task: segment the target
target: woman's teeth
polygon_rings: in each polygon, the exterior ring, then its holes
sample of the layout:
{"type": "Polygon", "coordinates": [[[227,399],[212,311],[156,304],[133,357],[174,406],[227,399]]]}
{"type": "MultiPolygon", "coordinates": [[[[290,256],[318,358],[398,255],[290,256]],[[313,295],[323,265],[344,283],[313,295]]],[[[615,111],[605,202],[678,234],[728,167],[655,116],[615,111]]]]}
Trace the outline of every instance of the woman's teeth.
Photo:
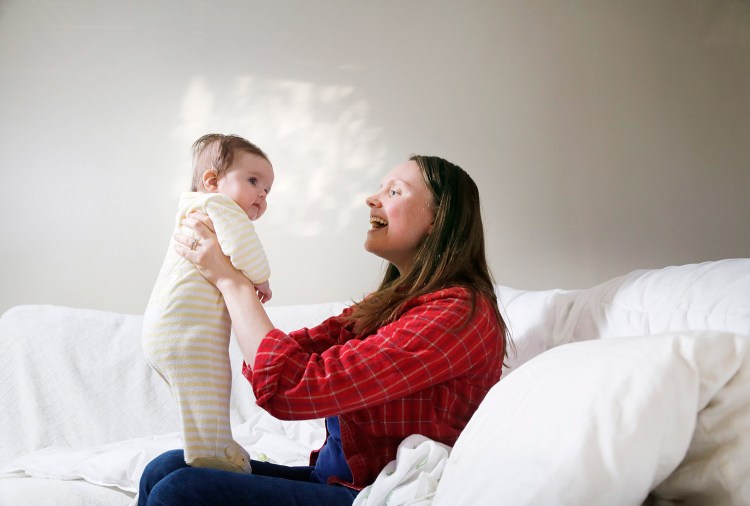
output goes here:
{"type": "Polygon", "coordinates": [[[387,221],[381,218],[377,217],[371,217],[370,219],[370,223],[373,227],[374,228],[380,228],[384,227],[388,225],[387,221]]]}

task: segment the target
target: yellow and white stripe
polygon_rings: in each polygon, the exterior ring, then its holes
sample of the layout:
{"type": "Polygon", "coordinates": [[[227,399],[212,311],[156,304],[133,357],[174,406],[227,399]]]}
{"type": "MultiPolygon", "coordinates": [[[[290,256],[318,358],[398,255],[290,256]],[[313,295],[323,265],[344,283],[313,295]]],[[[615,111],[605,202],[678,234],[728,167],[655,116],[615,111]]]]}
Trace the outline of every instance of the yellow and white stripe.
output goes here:
{"type": "MultiPolygon", "coordinates": [[[[170,386],[180,411],[186,462],[192,465],[249,472],[249,455],[232,437],[229,416],[229,404],[231,389],[231,372],[228,349],[231,327],[231,322],[220,292],[202,276],[192,264],[175,253],[171,243],[144,316],[143,347],[147,360],[170,386]]],[[[264,251],[251,222],[239,206],[226,196],[207,193],[185,193],[181,199],[174,231],[191,232],[180,225],[183,218],[193,211],[205,212],[212,219],[222,249],[230,258],[234,266],[240,270],[255,284],[265,282],[270,274],[264,251]]]]}

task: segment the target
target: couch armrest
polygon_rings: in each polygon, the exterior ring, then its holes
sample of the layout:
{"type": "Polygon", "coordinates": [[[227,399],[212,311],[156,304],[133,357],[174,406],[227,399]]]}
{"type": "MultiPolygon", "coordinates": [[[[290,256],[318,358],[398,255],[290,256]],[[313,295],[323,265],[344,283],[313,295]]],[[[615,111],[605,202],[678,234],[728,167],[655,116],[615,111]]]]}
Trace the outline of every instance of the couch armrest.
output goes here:
{"type": "Polygon", "coordinates": [[[87,447],[129,438],[178,430],[178,417],[167,387],[148,365],[141,350],[141,316],[54,306],[17,306],[5,312],[0,319],[0,443],[0,464],[13,460],[18,455],[49,446],[87,447]]]}

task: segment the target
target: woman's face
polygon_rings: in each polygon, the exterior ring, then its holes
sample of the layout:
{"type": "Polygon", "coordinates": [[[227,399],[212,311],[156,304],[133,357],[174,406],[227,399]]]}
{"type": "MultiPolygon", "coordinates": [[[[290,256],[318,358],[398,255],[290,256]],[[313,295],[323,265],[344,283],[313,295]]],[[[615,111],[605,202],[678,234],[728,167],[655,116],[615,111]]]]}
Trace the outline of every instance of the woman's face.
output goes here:
{"type": "Polygon", "coordinates": [[[385,176],[378,192],[365,200],[370,209],[370,221],[371,227],[367,234],[365,245],[366,250],[390,262],[402,273],[410,266],[421,240],[431,231],[435,216],[433,197],[425,182],[420,169],[415,161],[408,161],[395,167],[385,176]]]}

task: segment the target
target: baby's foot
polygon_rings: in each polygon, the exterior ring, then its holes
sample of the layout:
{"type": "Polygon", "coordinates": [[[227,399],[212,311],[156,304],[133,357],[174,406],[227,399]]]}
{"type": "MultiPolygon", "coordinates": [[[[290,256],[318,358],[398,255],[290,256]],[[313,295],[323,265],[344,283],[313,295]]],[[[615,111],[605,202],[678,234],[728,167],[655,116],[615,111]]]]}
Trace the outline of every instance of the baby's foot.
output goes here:
{"type": "Polygon", "coordinates": [[[244,448],[235,442],[224,449],[225,456],[221,457],[199,457],[188,462],[188,466],[209,468],[242,473],[251,474],[252,472],[250,461],[250,456],[244,448]]]}
{"type": "Polygon", "coordinates": [[[225,449],[225,454],[231,464],[241,469],[241,472],[251,474],[252,472],[250,461],[250,456],[246,450],[236,442],[234,442],[225,449]]]}

